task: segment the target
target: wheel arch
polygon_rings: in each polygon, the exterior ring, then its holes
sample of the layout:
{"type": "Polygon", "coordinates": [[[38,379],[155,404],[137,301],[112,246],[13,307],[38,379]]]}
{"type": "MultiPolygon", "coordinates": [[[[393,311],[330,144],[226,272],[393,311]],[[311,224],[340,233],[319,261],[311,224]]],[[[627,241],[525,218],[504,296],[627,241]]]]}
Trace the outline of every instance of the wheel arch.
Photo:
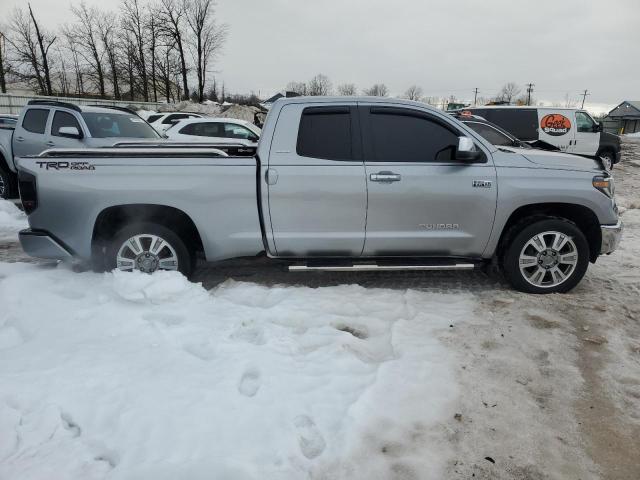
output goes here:
{"type": "Polygon", "coordinates": [[[101,252],[106,242],[114,236],[123,226],[136,222],[150,222],[159,224],[169,228],[182,238],[186,245],[195,252],[203,251],[203,243],[199,232],[191,217],[181,210],[171,206],[156,204],[123,204],[108,207],[99,212],[95,220],[92,235],[92,255],[101,252]]]}
{"type": "Polygon", "coordinates": [[[542,218],[556,217],[572,221],[585,234],[589,247],[589,258],[592,263],[596,261],[600,253],[602,237],[601,236],[600,223],[596,214],[589,208],[579,204],[563,203],[538,203],[520,206],[512,212],[502,230],[496,251],[497,258],[501,258],[509,241],[519,231],[537,217],[542,218]]]}

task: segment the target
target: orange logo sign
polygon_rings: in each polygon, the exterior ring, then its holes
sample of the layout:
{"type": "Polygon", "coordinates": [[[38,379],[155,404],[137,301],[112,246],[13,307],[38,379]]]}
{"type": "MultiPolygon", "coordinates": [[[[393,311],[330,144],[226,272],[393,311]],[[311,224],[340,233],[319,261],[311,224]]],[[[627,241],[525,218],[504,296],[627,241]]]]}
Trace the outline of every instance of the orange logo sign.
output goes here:
{"type": "Polygon", "coordinates": [[[570,120],[566,117],[560,114],[548,114],[542,118],[540,126],[545,133],[552,136],[559,136],[564,135],[569,132],[571,128],[571,124],[570,120]]]}

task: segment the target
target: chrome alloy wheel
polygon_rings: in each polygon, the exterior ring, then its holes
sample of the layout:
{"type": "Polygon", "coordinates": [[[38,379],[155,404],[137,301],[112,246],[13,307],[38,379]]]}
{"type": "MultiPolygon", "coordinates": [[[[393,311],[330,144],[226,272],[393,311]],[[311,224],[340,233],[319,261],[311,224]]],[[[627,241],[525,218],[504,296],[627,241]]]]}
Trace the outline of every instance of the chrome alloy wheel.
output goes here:
{"type": "Polygon", "coordinates": [[[174,248],[165,240],[157,235],[147,234],[139,234],[130,238],[123,243],[118,251],[116,262],[117,268],[122,271],[126,271],[139,270],[145,273],[152,273],[158,270],[178,270],[178,257],[174,248]]]}
{"type": "Polygon", "coordinates": [[[521,273],[527,282],[537,287],[548,288],[557,286],[565,282],[575,271],[578,261],[578,250],[571,237],[563,233],[555,231],[548,231],[537,234],[526,243],[520,253],[519,260],[519,266],[521,273]]]}

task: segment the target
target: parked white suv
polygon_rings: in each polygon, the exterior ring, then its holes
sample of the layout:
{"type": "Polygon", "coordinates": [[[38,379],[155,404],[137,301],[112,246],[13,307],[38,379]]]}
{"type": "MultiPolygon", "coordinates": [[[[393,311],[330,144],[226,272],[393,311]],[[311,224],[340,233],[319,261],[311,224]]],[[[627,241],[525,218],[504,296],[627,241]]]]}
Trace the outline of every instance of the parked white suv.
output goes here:
{"type": "Polygon", "coordinates": [[[261,134],[261,129],[247,121],[230,118],[208,118],[201,118],[181,120],[166,131],[166,135],[171,141],[190,142],[236,143],[238,143],[248,146],[256,146],[261,134]]]}
{"type": "Polygon", "coordinates": [[[162,133],[170,128],[178,122],[185,119],[200,118],[203,116],[197,113],[172,112],[168,113],[160,113],[148,115],[147,122],[159,132],[162,133]]]}

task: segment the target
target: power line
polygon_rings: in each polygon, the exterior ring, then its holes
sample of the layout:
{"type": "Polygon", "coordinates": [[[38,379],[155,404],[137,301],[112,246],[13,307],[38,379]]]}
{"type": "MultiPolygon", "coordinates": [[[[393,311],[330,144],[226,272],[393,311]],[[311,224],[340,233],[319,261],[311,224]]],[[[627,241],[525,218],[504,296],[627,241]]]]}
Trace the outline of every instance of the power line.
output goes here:
{"type": "Polygon", "coordinates": [[[586,88],[582,94],[583,98],[581,108],[584,108],[584,104],[585,102],[586,96],[590,95],[587,90],[586,88]]]}

